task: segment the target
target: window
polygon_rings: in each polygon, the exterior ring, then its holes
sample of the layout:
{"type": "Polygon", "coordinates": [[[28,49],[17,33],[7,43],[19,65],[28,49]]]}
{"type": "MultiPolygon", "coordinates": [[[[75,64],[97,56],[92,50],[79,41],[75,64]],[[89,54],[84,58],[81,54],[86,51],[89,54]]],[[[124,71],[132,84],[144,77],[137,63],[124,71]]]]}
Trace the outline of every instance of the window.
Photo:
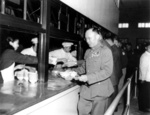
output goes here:
{"type": "Polygon", "coordinates": [[[138,23],[138,28],[150,28],[150,23],[138,23]]]}
{"type": "Polygon", "coordinates": [[[129,23],[119,23],[118,27],[121,28],[129,28],[129,23]]]}

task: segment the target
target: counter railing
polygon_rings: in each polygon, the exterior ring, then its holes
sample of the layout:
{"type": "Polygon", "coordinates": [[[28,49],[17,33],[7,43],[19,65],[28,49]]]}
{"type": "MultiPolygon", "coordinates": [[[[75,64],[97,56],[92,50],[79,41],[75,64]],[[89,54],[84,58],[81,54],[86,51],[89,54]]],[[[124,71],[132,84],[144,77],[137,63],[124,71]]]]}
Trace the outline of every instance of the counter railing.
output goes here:
{"type": "Polygon", "coordinates": [[[107,110],[104,115],[111,115],[115,112],[114,111],[116,108],[119,102],[119,101],[123,95],[127,87],[127,98],[126,107],[124,112],[123,115],[129,115],[130,105],[130,100],[131,86],[131,81],[133,77],[133,76],[129,78],[128,78],[127,82],[125,84],[116,97],[111,104],[107,110]]]}
{"type": "Polygon", "coordinates": [[[138,74],[139,68],[136,68],[135,74],[135,78],[134,83],[135,83],[134,90],[134,97],[136,100],[137,96],[137,88],[138,78],[138,74]]]}

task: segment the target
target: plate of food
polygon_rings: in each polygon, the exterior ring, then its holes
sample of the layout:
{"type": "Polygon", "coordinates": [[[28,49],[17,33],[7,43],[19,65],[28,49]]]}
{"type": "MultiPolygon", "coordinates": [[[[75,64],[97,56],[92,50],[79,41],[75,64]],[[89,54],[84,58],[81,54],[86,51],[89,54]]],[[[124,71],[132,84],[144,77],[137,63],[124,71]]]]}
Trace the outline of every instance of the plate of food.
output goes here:
{"type": "Polygon", "coordinates": [[[78,76],[77,72],[69,70],[70,71],[67,70],[63,72],[60,72],[60,76],[66,80],[71,80],[78,76]]]}
{"type": "Polygon", "coordinates": [[[77,62],[75,61],[68,61],[62,65],[64,66],[62,67],[72,67],[77,66],[77,62]]]}

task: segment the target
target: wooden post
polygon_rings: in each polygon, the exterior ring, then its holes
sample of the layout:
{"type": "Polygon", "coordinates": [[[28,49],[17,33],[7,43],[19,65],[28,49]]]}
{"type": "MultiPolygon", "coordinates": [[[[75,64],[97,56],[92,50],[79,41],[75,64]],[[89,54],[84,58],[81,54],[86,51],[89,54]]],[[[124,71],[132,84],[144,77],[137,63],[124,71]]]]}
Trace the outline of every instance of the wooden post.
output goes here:
{"type": "Polygon", "coordinates": [[[43,29],[47,31],[45,33],[41,33],[39,38],[38,59],[39,62],[38,67],[39,82],[47,82],[48,78],[48,58],[49,44],[49,40],[50,26],[49,28],[50,24],[50,0],[41,0],[41,11],[40,22],[42,26],[43,29]]]}
{"type": "Polygon", "coordinates": [[[2,0],[1,3],[1,13],[4,14],[5,14],[5,0],[2,0]]]}
{"type": "Polygon", "coordinates": [[[135,87],[134,92],[134,97],[136,100],[137,96],[137,72],[138,70],[136,68],[135,75],[135,84],[134,89],[135,87]]]}
{"type": "Polygon", "coordinates": [[[27,18],[27,14],[26,16],[27,12],[27,0],[24,0],[24,4],[23,15],[23,19],[26,20],[27,18]]]}

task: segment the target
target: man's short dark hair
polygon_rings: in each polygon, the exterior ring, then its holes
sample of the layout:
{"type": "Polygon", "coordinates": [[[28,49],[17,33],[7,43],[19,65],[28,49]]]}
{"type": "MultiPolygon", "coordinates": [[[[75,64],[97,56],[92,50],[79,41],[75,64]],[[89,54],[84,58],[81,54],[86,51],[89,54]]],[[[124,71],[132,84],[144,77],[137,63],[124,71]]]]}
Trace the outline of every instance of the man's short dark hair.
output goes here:
{"type": "Polygon", "coordinates": [[[103,37],[101,28],[95,27],[94,28],[93,26],[92,31],[95,32],[103,37]]]}

